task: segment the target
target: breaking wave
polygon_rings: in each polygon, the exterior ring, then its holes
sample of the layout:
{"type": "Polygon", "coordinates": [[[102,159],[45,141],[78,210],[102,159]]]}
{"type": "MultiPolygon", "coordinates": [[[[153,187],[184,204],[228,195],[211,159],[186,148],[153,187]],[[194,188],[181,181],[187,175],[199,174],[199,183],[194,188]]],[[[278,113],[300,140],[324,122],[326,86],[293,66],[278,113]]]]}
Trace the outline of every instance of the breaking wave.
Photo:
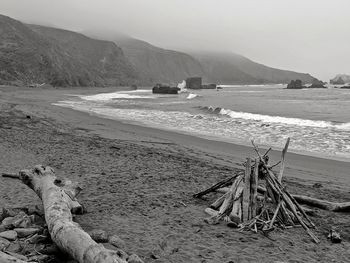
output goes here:
{"type": "Polygon", "coordinates": [[[201,109],[205,110],[210,113],[213,113],[222,115],[227,116],[234,119],[238,119],[258,121],[264,123],[276,123],[296,126],[309,127],[330,128],[342,130],[350,130],[350,123],[335,124],[331,122],[319,120],[313,120],[297,118],[286,117],[257,114],[245,112],[240,112],[222,108],[218,107],[215,108],[211,106],[207,107],[201,107],[201,109]]]}

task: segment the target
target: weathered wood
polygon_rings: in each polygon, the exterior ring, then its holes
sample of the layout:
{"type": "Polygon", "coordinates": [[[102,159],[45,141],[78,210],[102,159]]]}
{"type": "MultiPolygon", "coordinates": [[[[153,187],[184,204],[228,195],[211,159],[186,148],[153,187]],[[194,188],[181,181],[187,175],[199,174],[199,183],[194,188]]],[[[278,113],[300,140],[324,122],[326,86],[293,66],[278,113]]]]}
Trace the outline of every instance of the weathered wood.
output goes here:
{"type": "Polygon", "coordinates": [[[329,202],[331,201],[322,200],[306,196],[300,195],[292,195],[297,202],[310,206],[319,208],[325,210],[336,212],[350,212],[350,202],[339,203],[329,202]]]}
{"type": "MultiPolygon", "coordinates": [[[[292,194],[290,194],[298,203],[303,204],[325,210],[335,212],[350,212],[350,202],[332,202],[327,200],[323,200],[306,196],[302,195],[292,194]]],[[[266,192],[266,188],[260,186],[259,185],[257,189],[260,194],[262,194],[266,192]]],[[[225,193],[230,189],[226,187],[218,189],[216,191],[221,193],[225,193]]],[[[305,207],[301,209],[305,210],[305,207]]]]}
{"type": "Polygon", "coordinates": [[[73,222],[72,217],[71,209],[76,209],[79,204],[75,198],[81,189],[77,184],[69,181],[61,181],[56,177],[52,168],[38,165],[32,170],[24,170],[20,172],[20,178],[22,182],[34,190],[41,199],[43,203],[46,221],[51,238],[58,247],[80,263],[125,263],[126,261],[118,256],[115,252],[108,250],[101,245],[96,243],[77,223],[73,222]]]}
{"type": "Polygon", "coordinates": [[[2,173],[2,177],[8,178],[19,179],[19,175],[17,174],[6,173],[2,173]]]}
{"type": "Polygon", "coordinates": [[[242,209],[243,204],[242,203],[243,199],[242,195],[245,187],[244,188],[244,183],[241,181],[236,190],[234,194],[233,199],[232,209],[230,215],[231,220],[237,223],[243,221],[242,217],[243,211],[243,207],[242,209]]]}
{"type": "Polygon", "coordinates": [[[257,201],[257,197],[258,179],[259,165],[259,161],[257,158],[255,161],[255,165],[254,170],[250,179],[250,192],[249,207],[250,213],[249,211],[250,218],[248,219],[251,219],[255,217],[256,215],[257,201]]]}
{"type": "Polygon", "coordinates": [[[24,261],[10,255],[0,251],[0,262],[3,263],[25,263],[28,261],[24,261]]]}
{"type": "Polygon", "coordinates": [[[251,167],[251,159],[249,158],[247,158],[244,179],[243,199],[242,213],[243,221],[249,220],[250,215],[249,214],[249,203],[250,189],[250,185],[251,167]]]}
{"type": "Polygon", "coordinates": [[[226,189],[228,190],[213,203],[210,206],[210,208],[217,210],[221,206],[228,194],[229,190],[229,188],[226,189]]]}
{"type": "Polygon", "coordinates": [[[290,140],[290,138],[288,137],[284,148],[282,152],[281,161],[280,171],[278,176],[278,180],[281,184],[282,180],[283,174],[285,167],[285,156],[288,149],[289,144],[290,140]]]}
{"type": "Polygon", "coordinates": [[[262,157],[259,152],[253,141],[252,142],[253,146],[260,159],[260,161],[264,166],[267,172],[267,177],[269,184],[274,191],[279,193],[282,198],[288,206],[295,217],[305,230],[313,239],[316,243],[317,243],[321,242],[319,240],[312,232],[298,215],[294,205],[291,199],[286,195],[284,191],[281,190],[281,186],[279,182],[276,178],[272,171],[268,169],[267,165],[262,157]]]}
{"type": "Polygon", "coordinates": [[[199,198],[211,192],[213,192],[220,188],[225,187],[233,183],[235,180],[241,173],[238,173],[234,175],[234,176],[221,181],[205,190],[200,192],[193,195],[193,197],[198,198],[199,198]]]}

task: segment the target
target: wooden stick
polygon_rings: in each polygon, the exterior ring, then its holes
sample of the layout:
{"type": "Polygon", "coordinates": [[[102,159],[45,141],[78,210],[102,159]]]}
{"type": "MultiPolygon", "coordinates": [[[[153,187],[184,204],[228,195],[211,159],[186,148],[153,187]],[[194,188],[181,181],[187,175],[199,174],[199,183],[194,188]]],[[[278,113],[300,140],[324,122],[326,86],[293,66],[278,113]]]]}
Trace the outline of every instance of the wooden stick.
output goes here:
{"type": "Polygon", "coordinates": [[[210,208],[217,210],[222,204],[227,196],[229,191],[229,189],[227,188],[228,190],[223,194],[225,195],[220,196],[215,202],[210,205],[210,208]]]}
{"type": "Polygon", "coordinates": [[[241,172],[237,172],[234,176],[221,181],[205,190],[200,192],[193,195],[194,198],[199,198],[205,195],[218,189],[229,185],[232,184],[237,177],[242,174],[241,172]]]}
{"type": "Polygon", "coordinates": [[[100,262],[111,263],[126,263],[126,260],[120,258],[118,254],[112,251],[107,249],[102,245],[98,244],[76,223],[72,219],[71,209],[76,206],[77,201],[73,200],[80,189],[77,185],[69,181],[62,181],[57,179],[52,168],[38,165],[32,170],[24,170],[20,172],[20,179],[25,184],[35,191],[42,201],[44,206],[45,218],[51,238],[56,245],[64,252],[70,255],[74,259],[80,263],[96,263],[100,262]]]}
{"type": "Polygon", "coordinates": [[[270,228],[274,227],[273,226],[273,224],[277,216],[277,215],[279,212],[282,202],[282,201],[281,199],[278,203],[278,204],[275,211],[272,219],[270,223],[270,228]]]}
{"type": "Polygon", "coordinates": [[[264,154],[263,157],[267,156],[267,154],[272,150],[271,146],[264,154]]]}
{"type": "Polygon", "coordinates": [[[2,177],[8,178],[19,179],[20,178],[19,174],[4,173],[2,173],[2,177]]]}
{"type": "Polygon", "coordinates": [[[290,138],[288,137],[284,148],[282,152],[281,163],[280,171],[278,176],[278,180],[281,184],[282,180],[283,174],[285,166],[285,156],[288,149],[289,144],[290,140],[290,138]]]}
{"type": "Polygon", "coordinates": [[[311,206],[319,208],[325,210],[336,212],[350,212],[350,202],[339,203],[329,202],[331,201],[322,200],[306,196],[300,195],[292,195],[292,196],[297,202],[311,206]]]}
{"type": "Polygon", "coordinates": [[[251,159],[247,157],[246,166],[244,180],[243,201],[242,214],[243,218],[243,222],[247,220],[248,221],[250,216],[249,211],[249,204],[250,188],[250,184],[251,166],[251,159]]]}
{"type": "Polygon", "coordinates": [[[254,171],[250,179],[250,197],[249,204],[250,214],[250,219],[254,218],[256,215],[257,197],[258,178],[259,166],[259,160],[257,159],[256,158],[255,163],[254,171]]]}
{"type": "Polygon", "coordinates": [[[253,141],[252,142],[253,146],[261,161],[267,171],[267,177],[272,188],[276,188],[274,190],[279,192],[280,195],[289,207],[295,217],[303,227],[308,234],[312,237],[315,242],[317,243],[321,242],[319,240],[305,224],[300,217],[299,217],[291,199],[280,189],[279,181],[277,181],[275,176],[272,172],[272,171],[268,169],[267,165],[262,157],[259,152],[253,141]]]}

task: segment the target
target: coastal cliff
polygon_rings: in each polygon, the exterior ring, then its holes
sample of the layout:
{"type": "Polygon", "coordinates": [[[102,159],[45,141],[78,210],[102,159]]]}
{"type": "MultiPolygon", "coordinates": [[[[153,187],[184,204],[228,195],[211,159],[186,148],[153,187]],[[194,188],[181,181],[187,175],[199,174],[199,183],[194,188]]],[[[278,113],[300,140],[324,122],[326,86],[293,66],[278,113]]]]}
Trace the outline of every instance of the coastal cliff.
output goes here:
{"type": "Polygon", "coordinates": [[[8,17],[0,15],[0,83],[12,85],[30,85],[44,83],[50,84],[54,86],[92,86],[121,85],[133,83],[137,77],[137,74],[125,57],[122,50],[113,42],[96,40],[74,32],[64,30],[32,25],[27,25],[8,17]]]}

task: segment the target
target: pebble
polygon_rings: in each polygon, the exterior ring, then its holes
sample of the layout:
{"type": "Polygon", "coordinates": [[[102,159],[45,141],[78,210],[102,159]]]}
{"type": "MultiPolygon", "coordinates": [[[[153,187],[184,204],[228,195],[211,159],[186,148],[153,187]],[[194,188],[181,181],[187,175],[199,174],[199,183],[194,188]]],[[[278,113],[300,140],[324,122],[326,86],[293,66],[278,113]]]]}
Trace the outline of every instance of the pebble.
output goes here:
{"type": "Polygon", "coordinates": [[[11,243],[11,242],[4,238],[1,238],[0,236],[0,251],[3,251],[8,248],[11,243]]]}
{"type": "Polygon", "coordinates": [[[128,259],[128,263],[144,263],[144,261],[139,258],[136,254],[131,254],[133,255],[130,255],[128,259]]]}
{"type": "Polygon", "coordinates": [[[28,261],[28,258],[25,256],[17,253],[6,251],[7,253],[8,254],[16,258],[26,262],[28,261]]]}
{"type": "Polygon", "coordinates": [[[9,231],[5,231],[0,233],[0,237],[4,238],[10,241],[15,241],[17,238],[17,232],[13,230],[7,230],[9,231]]]}
{"type": "Polygon", "coordinates": [[[18,236],[18,237],[23,238],[21,237],[26,237],[37,233],[41,230],[37,228],[15,228],[14,231],[16,231],[18,236]]]}
{"type": "Polygon", "coordinates": [[[108,238],[108,242],[114,246],[121,249],[125,249],[125,242],[116,235],[113,235],[108,238]]]}

